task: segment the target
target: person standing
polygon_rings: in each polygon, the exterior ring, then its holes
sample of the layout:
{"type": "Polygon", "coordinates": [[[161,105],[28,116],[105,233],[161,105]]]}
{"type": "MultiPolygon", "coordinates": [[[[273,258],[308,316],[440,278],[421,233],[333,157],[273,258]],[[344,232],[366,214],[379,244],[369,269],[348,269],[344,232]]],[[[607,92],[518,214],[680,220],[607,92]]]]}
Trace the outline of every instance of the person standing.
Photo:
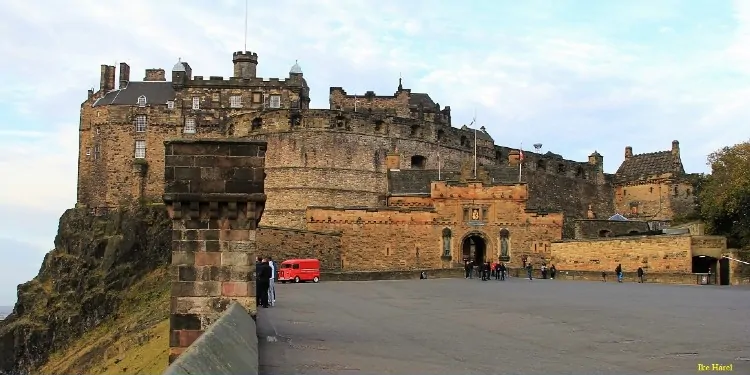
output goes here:
{"type": "Polygon", "coordinates": [[[638,281],[639,283],[643,283],[644,271],[640,266],[637,270],[638,281]]]}
{"type": "Polygon", "coordinates": [[[496,280],[500,280],[500,278],[501,262],[497,262],[494,267],[495,279],[496,280]]]}
{"type": "Polygon", "coordinates": [[[526,266],[527,275],[529,280],[532,280],[533,267],[531,263],[529,262],[526,266]]]}
{"type": "Polygon", "coordinates": [[[621,264],[618,264],[618,265],[615,270],[617,277],[617,279],[618,283],[622,283],[623,277],[621,264]]]}
{"type": "Polygon", "coordinates": [[[275,264],[270,256],[268,259],[268,265],[270,266],[271,270],[271,277],[269,283],[269,301],[271,306],[275,306],[275,287],[276,269],[275,264]]]}
{"type": "Polygon", "coordinates": [[[541,267],[541,271],[542,279],[547,279],[547,269],[546,264],[543,263],[541,267]]]}
{"type": "Polygon", "coordinates": [[[260,305],[264,308],[269,308],[269,289],[271,277],[272,270],[268,262],[268,258],[263,259],[258,271],[256,283],[259,288],[259,292],[256,298],[260,298],[260,305]]]}
{"type": "Polygon", "coordinates": [[[463,262],[465,262],[465,279],[469,279],[471,276],[472,266],[471,262],[467,259],[463,262]]]}
{"type": "MultiPolygon", "coordinates": [[[[260,283],[256,282],[258,278],[261,273],[262,259],[259,255],[258,257],[256,257],[255,269],[256,279],[255,288],[256,292],[255,296],[260,296],[261,294],[260,283]]],[[[259,297],[256,297],[256,306],[260,306],[260,301],[259,297]]]]}
{"type": "Polygon", "coordinates": [[[506,272],[507,269],[505,265],[501,261],[500,266],[500,280],[503,281],[505,280],[506,272]]]}
{"type": "Polygon", "coordinates": [[[555,265],[554,267],[554,263],[553,265],[551,265],[549,272],[550,270],[550,273],[551,279],[554,280],[555,276],[557,271],[555,265]]]}

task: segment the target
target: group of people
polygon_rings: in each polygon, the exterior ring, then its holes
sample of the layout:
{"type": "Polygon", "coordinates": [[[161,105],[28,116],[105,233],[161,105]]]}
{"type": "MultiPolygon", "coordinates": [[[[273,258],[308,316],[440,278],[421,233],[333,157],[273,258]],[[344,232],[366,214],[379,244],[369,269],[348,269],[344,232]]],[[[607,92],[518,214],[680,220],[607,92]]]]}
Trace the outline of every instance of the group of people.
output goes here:
{"type": "Polygon", "coordinates": [[[257,256],[256,261],[256,304],[265,308],[271,307],[275,305],[276,299],[274,284],[276,277],[276,267],[271,257],[262,258],[257,256]]]}
{"type": "MultiPolygon", "coordinates": [[[[619,263],[615,269],[615,274],[617,278],[617,283],[622,283],[623,281],[623,274],[622,265],[620,264],[619,263]]],[[[637,272],[637,282],[639,283],[643,283],[644,281],[644,273],[645,273],[642,267],[638,267],[637,272]]],[[[607,274],[603,270],[602,275],[603,282],[606,282],[606,278],[607,274]]]]}
{"type": "MultiPolygon", "coordinates": [[[[505,280],[508,270],[507,266],[502,262],[492,262],[478,263],[465,258],[464,262],[465,274],[465,279],[472,279],[474,276],[481,277],[482,282],[493,279],[498,280],[505,280]]],[[[554,279],[557,271],[554,265],[548,268],[544,262],[541,267],[541,273],[542,279],[547,279],[549,275],[551,279],[554,279]]],[[[524,261],[523,268],[526,271],[528,280],[533,280],[533,265],[524,261]]]]}

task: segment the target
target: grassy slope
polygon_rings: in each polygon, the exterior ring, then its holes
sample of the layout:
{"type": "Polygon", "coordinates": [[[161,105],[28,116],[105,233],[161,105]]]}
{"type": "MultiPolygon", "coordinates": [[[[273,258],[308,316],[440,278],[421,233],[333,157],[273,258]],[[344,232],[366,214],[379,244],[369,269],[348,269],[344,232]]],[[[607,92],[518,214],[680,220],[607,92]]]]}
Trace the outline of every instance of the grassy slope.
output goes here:
{"type": "Polygon", "coordinates": [[[47,363],[39,369],[39,373],[44,374],[86,373],[93,374],[160,374],[167,368],[169,340],[169,280],[166,269],[161,268],[149,274],[130,289],[124,297],[123,305],[118,309],[117,314],[92,331],[75,341],[66,349],[53,353],[47,363]]]}

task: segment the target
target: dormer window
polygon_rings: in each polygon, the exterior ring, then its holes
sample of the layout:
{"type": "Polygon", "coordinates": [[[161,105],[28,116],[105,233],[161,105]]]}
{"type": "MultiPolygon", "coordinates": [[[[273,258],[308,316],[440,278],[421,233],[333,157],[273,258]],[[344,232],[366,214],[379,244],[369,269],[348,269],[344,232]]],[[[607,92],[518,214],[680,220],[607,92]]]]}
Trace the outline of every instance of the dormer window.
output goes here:
{"type": "Polygon", "coordinates": [[[145,107],[147,102],[146,96],[142,95],[137,99],[137,103],[139,107],[145,107]]]}
{"type": "Polygon", "coordinates": [[[241,108],[242,106],[242,97],[240,96],[231,96],[230,99],[230,107],[233,108],[241,108]]]}
{"type": "Polygon", "coordinates": [[[167,109],[172,110],[174,109],[175,105],[174,101],[170,101],[172,100],[168,101],[167,100],[166,106],[167,104],[167,109]]]}
{"type": "Polygon", "coordinates": [[[269,103],[269,107],[272,108],[280,108],[281,106],[281,96],[279,95],[271,95],[270,98],[269,103]]]}
{"type": "Polygon", "coordinates": [[[200,108],[200,98],[198,97],[193,97],[192,100],[192,109],[195,110],[199,110],[200,108]]]}

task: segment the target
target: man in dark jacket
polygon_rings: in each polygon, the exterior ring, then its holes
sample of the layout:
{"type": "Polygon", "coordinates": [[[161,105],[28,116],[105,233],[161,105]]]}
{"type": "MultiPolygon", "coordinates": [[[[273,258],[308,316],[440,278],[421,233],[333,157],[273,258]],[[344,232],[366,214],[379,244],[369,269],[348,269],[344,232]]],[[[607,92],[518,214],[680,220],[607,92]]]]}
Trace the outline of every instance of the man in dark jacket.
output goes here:
{"type": "Polygon", "coordinates": [[[258,272],[256,274],[256,284],[259,289],[255,299],[260,299],[260,305],[264,308],[269,308],[269,299],[268,293],[270,285],[270,281],[272,274],[272,269],[268,263],[268,259],[264,258],[261,264],[258,268],[258,272]]]}
{"type": "Polygon", "coordinates": [[[255,269],[256,279],[255,287],[256,293],[256,306],[260,306],[260,300],[257,296],[261,295],[260,294],[260,285],[257,281],[258,274],[259,276],[262,263],[262,259],[259,255],[258,257],[256,257],[255,269]]]}
{"type": "Polygon", "coordinates": [[[638,281],[639,283],[643,283],[644,281],[643,279],[644,275],[644,271],[640,266],[637,270],[638,281]]]}

